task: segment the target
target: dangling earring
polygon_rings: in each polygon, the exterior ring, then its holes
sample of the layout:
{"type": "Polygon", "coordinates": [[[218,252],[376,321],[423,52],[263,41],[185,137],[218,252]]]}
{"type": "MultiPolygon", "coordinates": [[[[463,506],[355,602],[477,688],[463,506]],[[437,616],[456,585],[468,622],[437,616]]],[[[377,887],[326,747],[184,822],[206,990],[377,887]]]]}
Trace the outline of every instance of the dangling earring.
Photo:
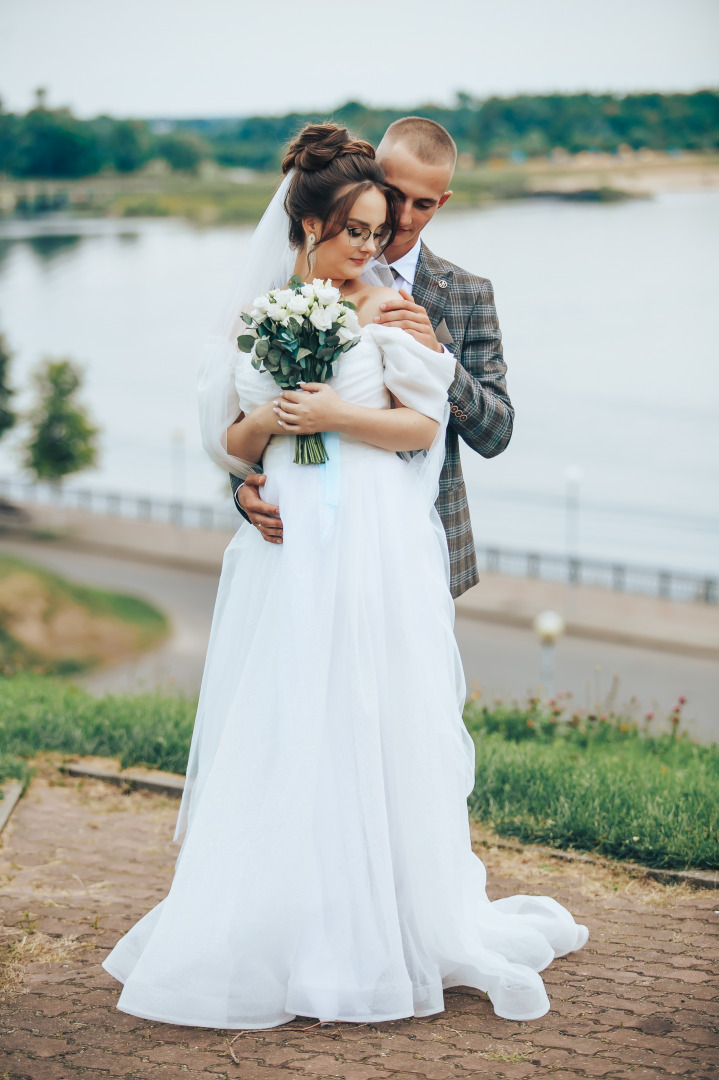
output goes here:
{"type": "Polygon", "coordinates": [[[314,250],[316,243],[316,237],[313,231],[307,237],[307,250],[306,255],[309,272],[313,272],[314,264],[316,258],[316,254],[314,250]]]}

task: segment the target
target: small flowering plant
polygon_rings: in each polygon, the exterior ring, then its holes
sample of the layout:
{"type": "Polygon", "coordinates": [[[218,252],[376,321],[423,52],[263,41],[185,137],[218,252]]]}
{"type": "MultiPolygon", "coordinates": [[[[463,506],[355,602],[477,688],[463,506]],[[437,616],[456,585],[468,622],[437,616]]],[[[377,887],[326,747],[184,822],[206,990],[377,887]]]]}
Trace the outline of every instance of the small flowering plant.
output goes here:
{"type": "MultiPolygon", "coordinates": [[[[251,364],[259,371],[268,372],[281,389],[297,389],[300,382],[323,382],[336,373],[341,356],[360,340],[360,327],[355,307],[351,302],[342,299],[340,291],[328,280],[316,279],[306,285],[299,275],[294,275],[285,289],[273,290],[255,300],[251,313],[242,313],[245,330],[236,340],[240,351],[251,354],[251,364]]],[[[294,462],[300,464],[320,464],[329,459],[321,433],[297,436],[294,462]]]]}

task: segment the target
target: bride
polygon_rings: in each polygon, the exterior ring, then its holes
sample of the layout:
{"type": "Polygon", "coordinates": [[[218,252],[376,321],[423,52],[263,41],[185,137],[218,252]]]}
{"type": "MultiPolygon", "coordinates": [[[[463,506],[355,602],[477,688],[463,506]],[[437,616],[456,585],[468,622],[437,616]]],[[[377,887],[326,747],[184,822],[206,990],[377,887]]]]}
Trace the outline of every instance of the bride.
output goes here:
{"type": "Polygon", "coordinates": [[[273,1027],[300,1015],[335,1021],[376,1022],[443,1011],[443,988],[462,985],[486,991],[498,1016],[514,1020],[537,1019],[550,1007],[539,972],[555,958],[584,945],[588,932],[550,897],[521,895],[489,902],[484,867],[471,850],[466,800],[475,782],[473,745],[461,719],[466,690],[454,634],[446,539],[434,506],[442,462],[455,358],[426,348],[404,331],[372,322],[386,291],[367,266],[393,237],[397,219],[396,193],[386,186],[372,148],[334,125],[313,125],[293,140],[284,162],[285,179],[255,234],[240,282],[208,349],[199,382],[204,445],[216,461],[239,476],[262,458],[268,499],[282,508],[283,544],[266,543],[251,523],[243,522],[225,554],[176,835],[182,844],[170,893],[121,939],[103,964],[124,985],[117,1007],[130,1014],[170,1023],[235,1029],[273,1027]],[[295,416],[269,374],[258,372],[235,346],[239,316],[258,294],[288,281],[294,265],[301,277],[330,279],[357,308],[362,334],[327,385],[309,385],[316,430],[324,430],[330,460],[324,465],[293,464],[295,416]]]}

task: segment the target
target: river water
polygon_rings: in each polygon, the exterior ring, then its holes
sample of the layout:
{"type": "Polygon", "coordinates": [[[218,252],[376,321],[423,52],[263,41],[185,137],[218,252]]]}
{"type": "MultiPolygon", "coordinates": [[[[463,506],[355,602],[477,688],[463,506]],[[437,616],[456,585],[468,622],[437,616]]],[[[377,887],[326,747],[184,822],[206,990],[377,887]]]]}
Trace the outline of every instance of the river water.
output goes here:
{"type": "MultiPolygon", "coordinates": [[[[568,545],[585,555],[709,573],[719,573],[719,356],[715,308],[719,282],[719,193],[697,193],[606,205],[519,202],[438,215],[424,233],[435,252],[493,281],[508,366],[508,384],[516,410],[515,434],[506,453],[488,462],[468,451],[463,458],[477,543],[563,553],[568,545]],[[579,486],[579,513],[568,522],[565,508],[568,469],[579,486]]],[[[225,479],[203,454],[197,430],[194,383],[203,338],[252,231],[246,228],[201,228],[176,220],[0,221],[0,326],[16,355],[12,373],[21,405],[28,406],[29,372],[42,356],[70,356],[86,366],[85,398],[102,430],[101,467],[75,481],[88,488],[218,501],[225,497],[225,479]]],[[[17,475],[19,432],[0,446],[0,475],[17,475]]]]}

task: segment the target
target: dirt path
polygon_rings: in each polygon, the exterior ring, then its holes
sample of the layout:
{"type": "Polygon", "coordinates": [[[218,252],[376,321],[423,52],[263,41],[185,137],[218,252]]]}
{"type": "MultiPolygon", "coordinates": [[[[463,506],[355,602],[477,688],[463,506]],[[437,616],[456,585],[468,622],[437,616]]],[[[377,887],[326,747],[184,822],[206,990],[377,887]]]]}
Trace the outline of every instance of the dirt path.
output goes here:
{"type": "Polygon", "coordinates": [[[547,892],[566,904],[590,929],[590,944],[580,953],[557,961],[544,973],[553,1011],[539,1021],[520,1023],[496,1019],[483,993],[448,991],[445,1013],[427,1019],[304,1030],[312,1021],[297,1019],[292,1025],[256,1034],[167,1026],[130,1017],[115,1009],[120,986],[100,968],[100,962],[122,933],[167,892],[176,851],[170,841],[178,803],[138,792],[126,796],[97,782],[65,780],[49,768],[37,778],[6,829],[0,854],[0,905],[4,923],[0,977],[0,1080],[65,1080],[125,1077],[134,1080],[293,1080],[304,1077],[355,1080],[445,1080],[456,1078],[538,1078],[602,1077],[608,1080],[652,1080],[659,1077],[719,1077],[719,995],[715,978],[719,949],[719,897],[710,891],[651,884],[596,867],[549,861],[529,847],[523,854],[483,848],[492,897],[519,892],[547,892]]]}

